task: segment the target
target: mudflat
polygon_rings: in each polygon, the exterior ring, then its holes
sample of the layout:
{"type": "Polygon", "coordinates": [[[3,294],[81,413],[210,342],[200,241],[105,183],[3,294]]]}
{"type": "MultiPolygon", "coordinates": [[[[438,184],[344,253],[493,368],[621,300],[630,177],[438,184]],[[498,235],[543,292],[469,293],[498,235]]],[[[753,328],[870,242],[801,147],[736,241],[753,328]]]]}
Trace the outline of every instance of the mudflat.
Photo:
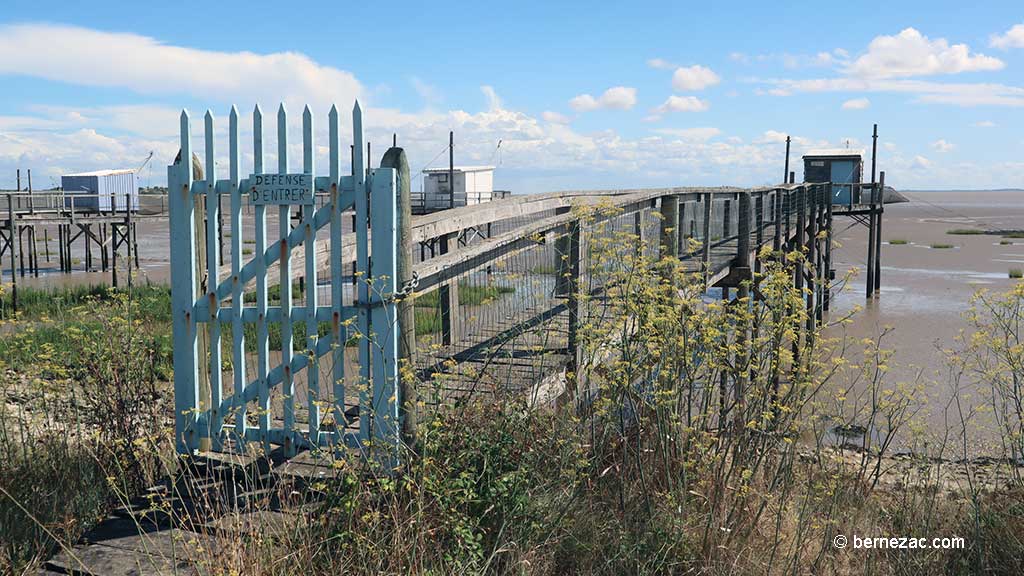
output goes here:
{"type": "MultiPolygon", "coordinates": [[[[931,435],[942,433],[948,424],[946,406],[952,394],[947,361],[948,351],[956,347],[961,330],[970,331],[968,322],[963,317],[978,290],[1007,291],[1019,280],[1010,278],[1011,268],[1024,269],[1024,240],[989,234],[968,235],[948,233],[958,229],[996,230],[1024,229],[1024,190],[1012,191],[973,191],[907,192],[910,203],[886,205],[883,224],[881,296],[867,301],[864,296],[867,228],[845,218],[836,220],[834,257],[837,280],[856,267],[859,271],[833,299],[832,317],[862,306],[845,328],[831,330],[832,335],[857,339],[877,337],[884,329],[889,329],[882,346],[894,350],[887,379],[891,384],[921,382],[926,405],[920,413],[931,435]]],[[[981,452],[996,438],[979,418],[974,450],[981,452]]],[[[968,382],[971,404],[986,402],[981,390],[968,382]]]]}

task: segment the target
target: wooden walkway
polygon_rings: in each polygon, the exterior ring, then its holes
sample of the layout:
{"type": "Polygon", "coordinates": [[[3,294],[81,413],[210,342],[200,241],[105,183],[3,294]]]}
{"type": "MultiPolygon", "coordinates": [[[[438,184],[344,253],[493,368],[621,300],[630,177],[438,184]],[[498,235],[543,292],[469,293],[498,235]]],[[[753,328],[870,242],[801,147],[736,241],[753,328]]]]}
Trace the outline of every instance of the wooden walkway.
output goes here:
{"type": "MultiPolygon", "coordinates": [[[[802,184],[754,190],[685,188],[563,193],[513,198],[416,217],[413,222],[413,240],[420,246],[414,267],[417,295],[439,291],[440,331],[418,336],[417,368],[422,384],[418,394],[428,405],[451,404],[479,397],[498,400],[514,396],[544,405],[556,402],[560,394],[559,380],[573,361],[578,304],[555,287],[564,271],[579,275],[588,229],[578,211],[588,206],[612,206],[621,222],[638,222],[636,231],[656,248],[675,250],[691,273],[703,275],[708,288],[719,287],[726,293],[750,275],[754,254],[765,244],[781,243],[801,248],[819,242],[815,224],[824,224],[825,207],[806,202],[811,190],[802,184]],[[543,272],[538,296],[510,292],[483,303],[461,304],[458,283],[475,279],[494,268],[511,277],[529,274],[549,262],[556,268],[543,272]],[[704,246],[690,255],[684,250],[691,237],[704,246]],[[436,250],[443,239],[449,249],[436,250]]],[[[266,459],[232,453],[230,444],[223,453],[195,456],[189,469],[130,502],[94,528],[73,548],[59,552],[45,564],[42,574],[198,574],[203,570],[188,559],[197,559],[213,568],[225,542],[241,533],[262,537],[293,529],[323,494],[310,483],[330,481],[336,473],[330,462],[306,451],[287,460],[279,450],[266,459]]],[[[354,238],[345,235],[342,261],[354,259],[354,238]]],[[[300,250],[291,261],[297,277],[304,268],[300,250]]],[[[325,259],[330,246],[322,242],[325,259]]]]}

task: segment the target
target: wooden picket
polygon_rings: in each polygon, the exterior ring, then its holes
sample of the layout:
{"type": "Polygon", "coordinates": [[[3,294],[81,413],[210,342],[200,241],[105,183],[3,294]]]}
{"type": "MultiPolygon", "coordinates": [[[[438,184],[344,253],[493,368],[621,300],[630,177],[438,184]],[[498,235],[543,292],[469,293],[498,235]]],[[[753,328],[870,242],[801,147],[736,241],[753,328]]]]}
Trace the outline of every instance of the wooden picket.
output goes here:
{"type": "Polygon", "coordinates": [[[187,454],[208,447],[214,450],[269,449],[280,445],[288,456],[303,448],[340,446],[393,455],[399,441],[398,328],[394,302],[397,240],[396,170],[389,168],[366,170],[362,150],[362,113],[357,102],[353,110],[353,175],[341,177],[338,110],[333,106],[328,116],[329,176],[315,177],[314,121],[308,106],[302,113],[302,174],[289,174],[287,112],[283,104],[278,111],[278,179],[264,175],[262,110],[257,106],[253,112],[253,173],[247,178],[240,177],[239,120],[237,109],[232,106],[229,119],[228,179],[218,179],[215,148],[215,117],[208,111],[204,118],[205,178],[193,181],[190,115],[184,110],[181,116],[181,149],[179,161],[168,167],[177,450],[187,454]],[[354,208],[356,216],[358,294],[353,305],[343,305],[342,212],[354,208]],[[331,305],[321,306],[318,297],[317,231],[329,226],[331,305]],[[290,188],[278,198],[279,236],[272,244],[267,237],[267,201],[277,193],[257,191],[265,181],[303,182],[301,191],[290,188]],[[221,245],[217,227],[220,200],[226,195],[230,202],[230,278],[219,278],[221,245]],[[296,306],[292,295],[292,253],[301,243],[304,249],[305,306],[296,306]],[[247,196],[253,207],[253,257],[244,257],[243,211],[247,196]],[[298,399],[308,413],[307,426],[299,428],[296,421],[296,376],[304,372],[308,394],[298,399]],[[225,396],[222,325],[230,325],[231,392],[225,396]],[[359,374],[345,376],[345,345],[350,338],[357,339],[359,374]],[[273,323],[279,324],[281,337],[280,363],[271,366],[270,334],[273,323]],[[328,402],[319,378],[322,357],[329,356],[332,401],[328,402]],[[305,322],[305,346],[295,354],[292,322],[305,322]],[[197,203],[206,200],[206,230],[196,230],[197,203]],[[247,353],[245,326],[255,325],[255,353],[247,353]],[[280,421],[273,415],[272,392],[279,389],[283,407],[280,421]],[[280,305],[269,305],[269,287],[274,280],[280,287],[280,305]],[[208,358],[201,358],[199,335],[204,329],[209,338],[208,358]],[[346,390],[358,389],[358,407],[346,406],[346,390]],[[205,238],[205,270],[198,270],[198,248],[205,238]],[[245,305],[246,287],[255,284],[255,305],[245,305]],[[300,224],[292,228],[293,202],[298,198],[300,224]],[[278,278],[268,278],[268,268],[278,262],[278,278]],[[327,195],[328,201],[318,209],[315,195],[327,195]],[[321,336],[320,323],[330,323],[330,332],[321,336]],[[203,381],[209,382],[209,392],[200,390],[203,381]]]}

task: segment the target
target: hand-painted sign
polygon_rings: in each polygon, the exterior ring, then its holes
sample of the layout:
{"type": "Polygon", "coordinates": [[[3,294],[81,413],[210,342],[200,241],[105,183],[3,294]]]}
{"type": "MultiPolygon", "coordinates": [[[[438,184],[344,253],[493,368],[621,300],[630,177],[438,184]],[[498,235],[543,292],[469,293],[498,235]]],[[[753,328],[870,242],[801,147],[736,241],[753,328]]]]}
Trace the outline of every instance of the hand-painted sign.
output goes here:
{"type": "Polygon", "coordinates": [[[250,202],[255,205],[309,205],[314,204],[313,176],[309,174],[255,174],[250,177],[250,202]]]}

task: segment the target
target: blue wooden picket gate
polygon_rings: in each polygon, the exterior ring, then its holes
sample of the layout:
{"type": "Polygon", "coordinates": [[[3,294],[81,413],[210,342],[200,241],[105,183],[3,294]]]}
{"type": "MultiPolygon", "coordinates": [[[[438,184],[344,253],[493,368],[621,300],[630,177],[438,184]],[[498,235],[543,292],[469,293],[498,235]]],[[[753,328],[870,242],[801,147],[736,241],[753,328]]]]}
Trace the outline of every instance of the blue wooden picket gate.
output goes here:
{"type": "Polygon", "coordinates": [[[181,453],[280,445],[289,456],[299,449],[330,446],[393,451],[399,443],[398,328],[394,302],[397,243],[396,171],[390,168],[364,169],[362,115],[357,101],[353,110],[352,175],[341,176],[338,111],[332,106],[329,115],[329,176],[315,176],[313,116],[307,106],[303,113],[302,172],[289,173],[287,113],[282,103],[277,117],[277,169],[275,178],[264,172],[263,117],[258,105],[253,112],[253,163],[251,176],[241,178],[238,112],[231,106],[227,179],[218,179],[213,114],[205,113],[205,179],[193,181],[190,119],[186,110],[181,113],[181,157],[168,171],[177,450],[181,453]],[[355,219],[357,288],[353,305],[343,306],[342,212],[354,207],[355,219]],[[330,305],[318,304],[317,231],[329,226],[330,305]],[[230,273],[221,274],[218,228],[218,197],[229,198],[230,273]],[[292,290],[292,252],[304,248],[305,305],[294,305],[292,290]],[[347,341],[357,340],[359,374],[346,375],[344,357],[347,341]],[[197,234],[205,234],[206,282],[197,268],[197,234]],[[272,324],[280,327],[280,362],[271,362],[270,335],[272,324]],[[222,326],[231,326],[229,369],[222,358],[222,326]],[[294,351],[293,322],[305,322],[305,345],[294,351]],[[252,203],[253,238],[244,238],[243,207],[252,203]],[[199,200],[206,199],[206,230],[197,230],[196,211],[199,200]],[[267,209],[278,210],[279,230],[268,238],[267,209]],[[244,327],[255,324],[256,350],[247,354],[244,327]],[[308,410],[307,426],[300,427],[296,421],[296,399],[308,410]],[[269,305],[268,286],[280,285],[280,305],[269,305]],[[208,359],[200,356],[199,335],[206,329],[209,343],[208,359]],[[296,395],[296,377],[305,372],[307,395],[296,395]],[[332,382],[322,386],[320,366],[328,361],[332,382]],[[358,389],[358,404],[346,406],[346,390],[358,389]],[[272,408],[272,391],[280,390],[279,419],[272,408]],[[255,285],[255,305],[245,304],[249,284],[255,285]],[[300,204],[300,225],[290,226],[296,203],[300,204]],[[209,383],[209,395],[200,395],[201,372],[209,383]],[[266,182],[285,182],[287,187],[267,192],[266,182]],[[231,392],[225,396],[224,375],[231,372],[231,392]],[[268,270],[277,262],[279,275],[268,278],[268,270]],[[327,197],[319,209],[313,199],[316,194],[327,197]],[[321,335],[320,324],[330,324],[329,334],[321,335]]]}

